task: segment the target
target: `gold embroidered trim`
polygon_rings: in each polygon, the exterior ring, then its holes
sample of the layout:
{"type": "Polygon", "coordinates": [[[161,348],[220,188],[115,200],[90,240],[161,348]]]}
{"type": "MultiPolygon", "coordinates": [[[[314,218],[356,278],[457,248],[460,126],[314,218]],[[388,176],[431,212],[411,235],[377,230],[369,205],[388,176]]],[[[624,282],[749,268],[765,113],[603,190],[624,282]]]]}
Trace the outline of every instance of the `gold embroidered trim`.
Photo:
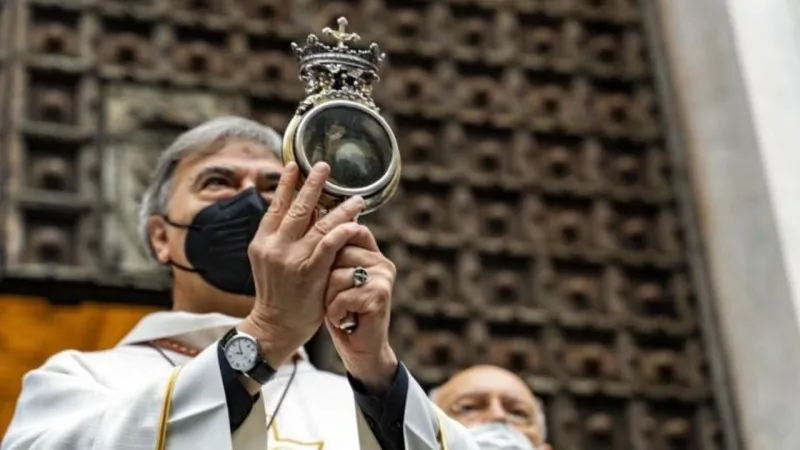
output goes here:
{"type": "Polygon", "coordinates": [[[169,413],[171,409],[173,393],[179,372],[182,368],[182,366],[178,366],[173,369],[170,375],[167,386],[166,391],[162,405],[159,423],[159,430],[157,439],[156,450],[166,450],[166,437],[168,426],[169,413]]]}
{"type": "MultiPolygon", "coordinates": [[[[310,442],[306,441],[302,441],[290,438],[282,437],[280,433],[279,433],[277,416],[272,421],[272,425],[270,426],[270,430],[267,430],[267,434],[271,430],[276,443],[291,444],[295,446],[302,447],[314,448],[317,450],[323,450],[325,447],[325,441],[316,441],[310,442]]],[[[268,416],[266,421],[270,421],[270,416],[268,416]]]]}
{"type": "Polygon", "coordinates": [[[186,346],[176,341],[167,338],[164,338],[151,341],[150,340],[150,344],[156,347],[164,349],[170,350],[188,357],[193,357],[197,356],[200,352],[200,350],[186,346]]]}
{"type": "Polygon", "coordinates": [[[448,450],[446,431],[442,425],[440,413],[437,409],[436,414],[437,426],[438,430],[437,435],[437,440],[439,445],[442,450],[448,450]]]}

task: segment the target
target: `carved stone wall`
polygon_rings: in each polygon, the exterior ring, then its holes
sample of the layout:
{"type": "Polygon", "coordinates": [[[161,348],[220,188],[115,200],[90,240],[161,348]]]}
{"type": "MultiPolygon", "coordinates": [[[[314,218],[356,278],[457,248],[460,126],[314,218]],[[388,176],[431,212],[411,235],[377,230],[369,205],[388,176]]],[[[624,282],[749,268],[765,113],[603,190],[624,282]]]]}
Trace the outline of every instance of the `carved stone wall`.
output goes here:
{"type": "MultiPolygon", "coordinates": [[[[709,378],[709,359],[697,313],[697,296],[690,279],[673,178],[665,143],[640,6],[636,0],[366,0],[362,1],[266,0],[18,0],[5,5],[0,52],[3,190],[1,219],[3,276],[36,279],[42,277],[151,290],[166,287],[165,275],[148,263],[137,244],[135,205],[158,152],[177,132],[219,114],[242,114],[283,129],[303,93],[288,44],[345,16],[365,40],[379,40],[389,56],[376,99],[396,129],[405,164],[402,184],[392,204],[366,219],[399,270],[391,337],[402,358],[426,387],[440,382],[457,369],[480,362],[500,363],[522,375],[546,402],[552,439],[558,449],[721,449],[723,440],[709,378]]],[[[317,358],[322,366],[336,369],[335,355],[323,343],[317,358]]]]}

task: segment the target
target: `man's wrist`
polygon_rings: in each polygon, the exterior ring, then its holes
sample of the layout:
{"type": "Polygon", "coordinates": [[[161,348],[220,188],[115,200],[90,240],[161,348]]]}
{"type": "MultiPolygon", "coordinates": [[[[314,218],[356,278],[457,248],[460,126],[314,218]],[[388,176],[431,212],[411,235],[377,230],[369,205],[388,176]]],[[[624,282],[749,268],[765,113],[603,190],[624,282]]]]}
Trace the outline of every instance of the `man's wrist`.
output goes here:
{"type": "Polygon", "coordinates": [[[276,370],[286,362],[297,350],[296,346],[292,343],[288,342],[277,327],[267,324],[258,323],[250,316],[249,316],[237,326],[237,330],[254,337],[259,342],[262,357],[272,368],[276,370]]]}
{"type": "Polygon", "coordinates": [[[228,412],[231,431],[235,431],[245,420],[250,413],[258,397],[260,389],[254,391],[249,389],[246,383],[241,379],[243,375],[239,374],[231,367],[221,346],[218,346],[218,356],[220,367],[220,374],[222,378],[228,412]]]}
{"type": "Polygon", "coordinates": [[[381,396],[385,394],[391,387],[394,381],[399,366],[399,362],[393,350],[387,345],[379,354],[374,357],[356,359],[352,359],[345,364],[349,374],[364,386],[370,395],[381,396]]]}

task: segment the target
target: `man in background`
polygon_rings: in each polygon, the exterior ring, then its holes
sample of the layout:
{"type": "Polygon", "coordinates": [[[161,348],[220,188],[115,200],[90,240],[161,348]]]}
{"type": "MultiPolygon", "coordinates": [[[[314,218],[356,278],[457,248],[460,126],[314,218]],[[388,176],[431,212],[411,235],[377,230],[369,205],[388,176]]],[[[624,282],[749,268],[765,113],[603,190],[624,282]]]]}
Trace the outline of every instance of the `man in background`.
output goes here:
{"type": "Polygon", "coordinates": [[[486,365],[478,365],[457,373],[445,383],[431,392],[430,397],[444,412],[464,425],[471,431],[481,450],[553,450],[546,442],[546,428],[545,415],[540,401],[536,398],[522,379],[508,370],[496,366],[486,365]]]}

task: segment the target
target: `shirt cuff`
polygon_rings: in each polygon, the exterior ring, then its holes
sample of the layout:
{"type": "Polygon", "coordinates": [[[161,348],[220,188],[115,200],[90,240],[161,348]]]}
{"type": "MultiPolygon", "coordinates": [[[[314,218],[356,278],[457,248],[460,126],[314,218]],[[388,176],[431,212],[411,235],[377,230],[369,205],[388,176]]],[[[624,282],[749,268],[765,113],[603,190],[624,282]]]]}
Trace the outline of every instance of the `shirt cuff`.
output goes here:
{"type": "Polygon", "coordinates": [[[255,396],[251,396],[240,380],[237,373],[230,365],[221,346],[217,344],[218,350],[218,357],[226,399],[229,417],[231,433],[237,430],[246,419],[250,413],[261,393],[257,393],[255,396]]]}
{"type": "Polygon", "coordinates": [[[399,363],[391,386],[387,392],[381,397],[368,394],[365,385],[348,373],[347,377],[353,390],[356,402],[364,415],[368,425],[381,446],[385,450],[401,450],[405,447],[404,442],[403,427],[409,379],[409,374],[403,363],[399,363]]]}

